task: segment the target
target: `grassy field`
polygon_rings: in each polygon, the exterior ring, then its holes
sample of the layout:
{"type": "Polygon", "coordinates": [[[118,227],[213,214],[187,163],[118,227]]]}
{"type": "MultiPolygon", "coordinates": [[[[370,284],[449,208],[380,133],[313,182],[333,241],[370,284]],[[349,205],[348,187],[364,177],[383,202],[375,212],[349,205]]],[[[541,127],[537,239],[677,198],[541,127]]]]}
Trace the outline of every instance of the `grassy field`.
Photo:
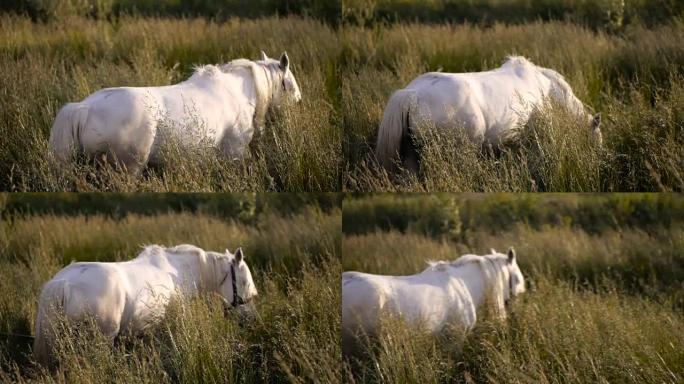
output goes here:
{"type": "MultiPolygon", "coordinates": [[[[461,342],[458,335],[448,332],[434,337],[400,323],[394,323],[376,343],[369,347],[367,359],[362,362],[345,358],[345,376],[350,382],[565,383],[674,383],[684,381],[684,252],[684,225],[666,220],[646,222],[622,220],[625,208],[639,206],[638,200],[651,200],[653,209],[638,213],[658,217],[658,207],[669,199],[683,202],[681,196],[611,196],[613,202],[622,202],[610,208],[605,196],[577,195],[533,196],[534,205],[525,205],[530,195],[491,195],[487,196],[443,195],[441,200],[452,199],[452,231],[425,232],[426,225],[402,228],[382,225],[358,231],[344,231],[342,269],[387,274],[413,274],[424,270],[426,260],[451,260],[465,253],[486,253],[491,247],[500,251],[514,245],[521,269],[528,283],[528,291],[516,300],[505,323],[484,320],[461,342]],[[586,214],[592,205],[605,217],[615,217],[613,226],[597,227],[571,220],[586,214]],[[480,211],[485,222],[495,216],[488,208],[495,206],[503,213],[497,217],[502,226],[470,225],[467,217],[480,211]],[[525,206],[539,214],[525,216],[525,206]],[[555,215],[559,206],[562,213],[559,221],[555,215]],[[533,221],[533,217],[549,219],[533,221]]],[[[435,196],[376,196],[344,200],[343,221],[347,220],[347,207],[384,206],[419,207],[432,206],[435,196]]],[[[369,227],[382,221],[368,215],[369,227]]],[[[423,208],[425,223],[434,212],[423,208]]],[[[359,219],[362,211],[357,210],[353,220],[359,219]]]]}
{"type": "Polygon", "coordinates": [[[109,21],[75,16],[57,18],[46,23],[34,23],[27,17],[2,14],[0,20],[0,190],[9,191],[218,191],[336,191],[340,189],[341,141],[341,123],[335,108],[338,92],[337,60],[339,45],[333,28],[313,19],[292,16],[287,18],[269,17],[251,21],[233,18],[221,23],[200,19],[165,19],[122,16],[109,21]],[[148,170],[142,177],[133,177],[118,171],[113,167],[96,167],[80,163],[67,168],[57,166],[49,154],[47,141],[52,123],[60,107],[68,102],[77,101],[102,88],[114,86],[151,86],[172,84],[187,79],[196,65],[222,63],[238,58],[258,59],[260,49],[275,57],[286,50],[290,57],[293,72],[302,90],[303,102],[274,114],[264,135],[253,144],[251,159],[237,162],[222,158],[211,151],[187,151],[176,148],[165,149],[163,166],[148,170]]]}
{"type": "Polygon", "coordinates": [[[71,1],[85,7],[54,14],[49,2],[37,2],[21,16],[3,12],[0,22],[0,191],[336,191],[680,191],[684,189],[684,87],[684,32],[679,5],[650,6],[644,2],[565,2],[552,12],[543,14],[549,2],[541,1],[509,8],[502,3],[484,0],[473,2],[431,2],[420,5],[411,1],[350,1],[338,9],[323,1],[312,1],[286,12],[281,1],[263,2],[263,9],[242,7],[252,19],[231,18],[232,1],[219,11],[209,5],[166,2],[156,10],[146,2],[138,9],[123,1],[101,2],[108,10],[100,15],[88,1],[71,1]],[[164,150],[164,163],[135,178],[110,167],[96,167],[80,163],[66,168],[58,166],[48,153],[47,138],[56,113],[64,103],[78,100],[105,86],[167,85],[186,79],[196,64],[218,63],[239,57],[256,58],[262,48],[273,57],[287,50],[303,94],[303,104],[273,114],[265,135],[254,143],[250,160],[231,162],[210,151],[187,151],[171,147],[164,150]],[[422,173],[389,175],[377,167],[373,154],[380,118],[390,95],[418,75],[429,70],[478,71],[499,67],[507,55],[520,54],[564,74],[580,99],[603,115],[604,148],[594,147],[579,124],[555,109],[534,117],[522,130],[519,140],[500,150],[489,151],[464,143],[462,138],[432,132],[423,137],[422,173]],[[472,24],[444,24],[445,20],[476,22],[472,24]],[[282,10],[286,17],[265,16],[282,10]]]}
{"type": "Polygon", "coordinates": [[[372,27],[348,27],[342,31],[342,113],[344,137],[344,156],[343,185],[346,190],[375,191],[678,191],[684,190],[684,87],[684,24],[677,22],[650,27],[635,23],[611,31],[558,21],[533,21],[523,24],[416,24],[412,23],[376,24],[372,27]],[[584,128],[558,110],[551,110],[534,117],[522,128],[519,139],[498,151],[491,151],[471,145],[462,137],[430,132],[421,137],[422,155],[421,173],[416,176],[406,173],[391,176],[377,167],[374,155],[377,131],[388,99],[394,91],[404,87],[419,74],[441,68],[447,72],[481,71],[499,67],[508,55],[523,55],[539,65],[557,70],[566,77],[579,99],[602,114],[603,148],[592,145],[584,128]]]}
{"type": "Polygon", "coordinates": [[[111,383],[216,382],[339,382],[341,375],[339,336],[339,312],[329,309],[339,307],[339,293],[341,224],[339,207],[325,213],[313,206],[292,214],[261,213],[251,224],[221,219],[209,214],[174,213],[151,215],[132,214],[117,218],[97,214],[60,216],[47,214],[31,216],[17,214],[5,218],[0,224],[0,352],[0,382],[111,383]],[[51,374],[40,370],[33,362],[27,340],[5,334],[32,334],[38,296],[42,284],[61,268],[73,260],[124,260],[136,256],[142,244],[171,244],[190,243],[215,251],[242,246],[259,292],[256,304],[260,317],[252,322],[242,323],[235,317],[224,318],[221,306],[216,301],[199,299],[172,306],[161,325],[142,338],[115,346],[99,337],[85,337],[77,332],[61,340],[59,370],[51,374]]]}

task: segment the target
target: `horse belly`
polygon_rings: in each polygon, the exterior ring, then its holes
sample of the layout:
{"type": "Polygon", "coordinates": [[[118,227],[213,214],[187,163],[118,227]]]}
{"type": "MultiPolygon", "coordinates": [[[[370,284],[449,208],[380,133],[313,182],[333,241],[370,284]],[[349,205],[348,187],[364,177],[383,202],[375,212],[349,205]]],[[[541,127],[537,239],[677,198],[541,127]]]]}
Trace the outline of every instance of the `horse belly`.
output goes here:
{"type": "Polygon", "coordinates": [[[438,288],[434,287],[430,288],[425,286],[409,284],[406,284],[394,289],[393,299],[389,301],[387,305],[388,311],[395,312],[403,317],[404,320],[411,324],[422,326],[430,332],[434,333],[440,331],[448,318],[449,311],[446,305],[445,292],[438,288]]]}

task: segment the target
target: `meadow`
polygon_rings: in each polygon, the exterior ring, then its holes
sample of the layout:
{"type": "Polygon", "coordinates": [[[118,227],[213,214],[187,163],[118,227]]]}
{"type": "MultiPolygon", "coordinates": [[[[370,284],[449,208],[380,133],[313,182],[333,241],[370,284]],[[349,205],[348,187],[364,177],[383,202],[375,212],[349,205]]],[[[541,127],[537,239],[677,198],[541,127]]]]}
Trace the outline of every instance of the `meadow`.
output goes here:
{"type": "Polygon", "coordinates": [[[489,0],[466,1],[316,0],[294,3],[281,0],[208,2],[200,1],[41,0],[0,3],[0,191],[423,191],[682,191],[684,186],[683,120],[684,32],[681,4],[665,0],[655,2],[598,0],[557,2],[544,0],[504,2],[489,0]],[[287,50],[304,97],[301,105],[272,112],[265,134],[251,145],[251,158],[240,161],[227,160],[209,149],[164,148],[162,165],[146,169],[142,176],[132,176],[114,167],[79,162],[66,167],[57,165],[46,146],[50,127],[60,107],[107,86],[167,85],[187,79],[195,65],[224,62],[241,57],[255,59],[263,48],[271,57],[287,50]],[[508,55],[524,55],[536,63],[563,73],[580,99],[603,116],[604,147],[593,146],[582,126],[555,108],[538,114],[522,129],[519,139],[504,148],[479,148],[465,143],[462,137],[435,132],[422,136],[422,170],[417,176],[404,172],[391,176],[377,166],[373,153],[382,112],[391,94],[425,71],[480,71],[498,67],[508,55]]]}
{"type": "Polygon", "coordinates": [[[341,375],[341,353],[339,343],[339,312],[329,309],[339,307],[339,294],[341,223],[339,206],[324,210],[312,202],[290,212],[277,208],[258,209],[254,219],[221,218],[214,214],[197,212],[139,213],[121,214],[115,217],[102,213],[27,214],[21,213],[4,214],[0,232],[0,354],[0,382],[93,383],[242,382],[339,382],[341,375]],[[221,303],[206,297],[174,303],[164,317],[162,324],[139,338],[116,344],[80,329],[65,333],[59,344],[57,370],[51,373],[41,370],[33,361],[28,338],[19,335],[32,335],[38,297],[42,284],[65,265],[75,260],[119,261],[135,257],[143,245],[154,243],[166,245],[189,243],[214,251],[242,246],[259,292],[255,303],[260,316],[248,322],[233,315],[224,318],[221,303]]]}
{"type": "Polygon", "coordinates": [[[121,15],[112,19],[88,17],[77,14],[54,16],[45,21],[34,21],[28,16],[4,13],[0,17],[0,180],[0,191],[334,191],[340,190],[341,138],[340,118],[334,106],[338,97],[336,67],[339,45],[335,31],[329,26],[312,18],[271,16],[254,20],[231,18],[220,22],[202,18],[170,18],[121,15]],[[78,101],[101,88],[117,86],[156,86],[172,84],[187,79],[196,65],[224,63],[237,58],[257,59],[261,49],[274,58],[286,50],[289,55],[293,73],[302,91],[303,101],[295,106],[272,112],[264,134],[250,146],[251,158],[236,162],[220,156],[210,149],[164,148],[162,166],[147,169],[141,177],[130,175],[111,165],[97,166],[89,162],[76,162],[67,167],[57,165],[48,148],[50,128],[59,109],[67,102],[78,101]]]}
{"type": "Polygon", "coordinates": [[[475,195],[381,195],[346,197],[343,206],[344,231],[342,269],[384,274],[415,274],[425,269],[427,260],[452,260],[465,253],[484,254],[491,248],[501,251],[513,245],[517,252],[518,262],[527,282],[527,292],[515,300],[504,323],[484,317],[466,337],[448,328],[441,335],[433,336],[400,322],[388,322],[378,340],[365,346],[364,359],[345,357],[345,377],[349,382],[558,383],[675,383],[684,380],[684,252],[684,228],[681,221],[668,219],[667,211],[681,213],[683,198],[677,195],[533,195],[529,194],[475,195]],[[359,229],[352,224],[366,220],[367,225],[359,229]],[[593,215],[605,219],[583,220],[593,215]]]}
{"type": "Polygon", "coordinates": [[[342,120],[344,135],[344,153],[343,188],[350,191],[441,191],[488,192],[563,191],[586,192],[609,191],[680,191],[684,189],[684,87],[684,26],[680,19],[649,26],[636,21],[613,27],[561,20],[548,20],[541,18],[507,23],[496,18],[476,23],[420,23],[403,20],[396,23],[373,22],[366,26],[350,26],[342,30],[342,120]],[[523,55],[538,65],[554,69],[563,74],[580,100],[602,115],[603,147],[592,144],[585,127],[557,108],[540,111],[522,128],[517,139],[500,148],[474,147],[463,135],[439,133],[425,126],[427,132],[416,139],[421,147],[421,170],[417,175],[406,172],[388,174],[377,165],[374,155],[377,131],[387,102],[394,91],[404,87],[417,76],[428,71],[461,72],[480,71],[498,68],[509,55],[523,55]]]}

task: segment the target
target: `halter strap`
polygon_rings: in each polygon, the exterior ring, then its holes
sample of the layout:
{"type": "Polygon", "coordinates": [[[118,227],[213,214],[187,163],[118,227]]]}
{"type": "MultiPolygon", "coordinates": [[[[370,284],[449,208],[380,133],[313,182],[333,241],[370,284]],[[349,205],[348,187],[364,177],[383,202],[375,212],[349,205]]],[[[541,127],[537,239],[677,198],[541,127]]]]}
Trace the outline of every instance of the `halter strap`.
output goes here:
{"type": "Polygon", "coordinates": [[[231,261],[230,268],[230,272],[227,272],[217,287],[221,287],[226,280],[230,273],[231,278],[231,283],[233,294],[231,305],[233,307],[246,304],[248,301],[239,296],[237,292],[237,281],[235,273],[234,265],[231,261]]]}

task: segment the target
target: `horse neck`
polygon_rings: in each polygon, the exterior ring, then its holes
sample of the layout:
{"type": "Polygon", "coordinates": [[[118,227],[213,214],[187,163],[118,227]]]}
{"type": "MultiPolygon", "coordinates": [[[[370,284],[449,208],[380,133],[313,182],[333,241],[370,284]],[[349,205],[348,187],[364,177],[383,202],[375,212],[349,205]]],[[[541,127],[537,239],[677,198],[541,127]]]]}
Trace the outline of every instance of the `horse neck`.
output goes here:
{"type": "Polygon", "coordinates": [[[585,116],[586,112],[583,104],[575,95],[567,81],[557,72],[547,68],[542,68],[542,74],[549,79],[550,83],[551,83],[549,92],[556,102],[563,106],[568,108],[572,112],[579,116],[585,116]]]}
{"type": "Polygon", "coordinates": [[[256,95],[255,110],[255,117],[254,115],[255,124],[259,127],[263,126],[268,109],[273,100],[274,96],[277,91],[277,87],[280,82],[279,75],[271,66],[257,63],[252,66],[252,77],[256,95]]]}
{"type": "Polygon", "coordinates": [[[481,261],[474,260],[474,261],[465,263],[454,270],[454,276],[460,278],[468,288],[472,297],[475,306],[478,307],[485,301],[486,295],[490,288],[488,278],[481,261]]]}
{"type": "Polygon", "coordinates": [[[489,281],[488,280],[486,293],[494,296],[492,298],[500,302],[502,308],[495,308],[495,310],[502,310],[505,298],[510,295],[509,286],[510,276],[506,276],[506,269],[505,262],[502,258],[487,257],[483,257],[483,271],[489,281]],[[489,271],[484,272],[485,268],[489,271]]]}
{"type": "Polygon", "coordinates": [[[204,274],[206,277],[206,282],[205,289],[208,291],[218,293],[221,283],[230,271],[223,270],[221,266],[226,263],[224,255],[219,255],[215,253],[206,253],[206,261],[204,267],[204,274]]]}
{"type": "Polygon", "coordinates": [[[204,252],[196,255],[190,255],[182,253],[171,253],[167,254],[167,258],[170,264],[175,267],[176,272],[180,280],[186,285],[185,289],[189,289],[191,293],[200,292],[216,291],[217,279],[211,258],[214,257],[209,254],[204,252]]]}

